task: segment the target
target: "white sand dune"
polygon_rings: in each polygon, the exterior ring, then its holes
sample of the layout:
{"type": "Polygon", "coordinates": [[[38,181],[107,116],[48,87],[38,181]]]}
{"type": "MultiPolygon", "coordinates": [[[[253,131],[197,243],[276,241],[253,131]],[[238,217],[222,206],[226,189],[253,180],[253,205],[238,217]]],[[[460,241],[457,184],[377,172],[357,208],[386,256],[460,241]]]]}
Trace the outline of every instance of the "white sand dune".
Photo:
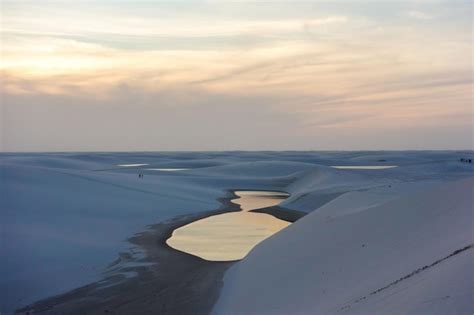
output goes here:
{"type": "Polygon", "coordinates": [[[334,208],[329,212],[321,208],[261,243],[227,273],[223,292],[214,310],[215,314],[470,314],[474,311],[472,262],[474,249],[469,247],[473,244],[473,199],[474,177],[452,183],[443,184],[420,193],[408,194],[375,207],[368,207],[355,212],[347,212],[352,200],[348,198],[340,209],[334,208]]]}
{"type": "MultiPolygon", "coordinates": [[[[249,189],[287,191],[292,195],[280,206],[311,214],[264,241],[231,271],[225,282],[223,294],[216,310],[231,314],[243,306],[247,315],[257,310],[267,314],[292,307],[293,313],[320,310],[333,311],[425,265],[444,257],[465,244],[467,227],[472,225],[472,214],[465,208],[471,205],[472,181],[452,183],[474,175],[473,164],[459,163],[459,158],[472,158],[474,152],[430,151],[407,152],[213,152],[77,153],[0,153],[0,199],[2,239],[2,256],[9,258],[0,260],[0,313],[6,314],[35,300],[61,293],[100,279],[107,266],[121,252],[136,253],[125,239],[146,229],[148,225],[169,220],[181,215],[200,213],[216,209],[221,205],[217,199],[226,196],[226,189],[249,189]],[[147,164],[146,168],[193,168],[184,172],[145,171],[145,178],[138,178],[139,167],[115,167],[115,165],[147,164]],[[353,170],[333,169],[330,165],[399,165],[395,168],[381,170],[353,170]],[[235,303],[228,301],[230,294],[235,295],[235,303]]],[[[409,296],[425,298],[425,305],[439,306],[440,313],[451,303],[463,307],[462,294],[467,294],[465,260],[466,251],[430,268],[429,273],[421,273],[423,280],[411,289],[402,290],[411,294],[402,299],[399,294],[389,291],[409,282],[404,281],[352,305],[350,311],[363,313],[373,306],[375,313],[384,314],[377,305],[414,307],[421,302],[409,296]],[[443,280],[443,288],[456,288],[457,294],[446,293],[445,299],[433,284],[443,280]],[[384,304],[376,299],[386,297],[384,304]]]]}
{"type": "Polygon", "coordinates": [[[280,176],[286,176],[310,169],[315,167],[315,164],[306,163],[289,161],[256,161],[252,162],[245,162],[231,163],[227,165],[203,168],[200,168],[193,171],[194,174],[200,174],[208,176],[231,176],[234,178],[263,178],[268,177],[272,178],[280,176]]]}

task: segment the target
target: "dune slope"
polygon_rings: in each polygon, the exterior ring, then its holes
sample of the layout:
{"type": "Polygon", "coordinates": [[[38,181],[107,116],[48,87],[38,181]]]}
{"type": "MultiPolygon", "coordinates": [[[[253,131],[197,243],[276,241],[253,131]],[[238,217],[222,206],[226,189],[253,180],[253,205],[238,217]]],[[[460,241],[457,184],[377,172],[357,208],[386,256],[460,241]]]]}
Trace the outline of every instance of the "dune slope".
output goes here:
{"type": "Polygon", "coordinates": [[[426,191],[410,194],[377,206],[328,218],[319,211],[315,211],[255,247],[244,260],[232,267],[226,275],[222,294],[214,309],[213,314],[471,314],[474,310],[472,264],[473,260],[472,205],[474,177],[450,183],[446,183],[426,191]]]}

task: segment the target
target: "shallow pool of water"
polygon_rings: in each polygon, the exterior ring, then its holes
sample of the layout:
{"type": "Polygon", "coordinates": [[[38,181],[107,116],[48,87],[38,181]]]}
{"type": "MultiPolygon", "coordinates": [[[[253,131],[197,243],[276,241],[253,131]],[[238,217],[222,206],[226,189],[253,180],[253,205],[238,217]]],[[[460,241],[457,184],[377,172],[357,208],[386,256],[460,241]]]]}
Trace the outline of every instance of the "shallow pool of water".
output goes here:
{"type": "Polygon", "coordinates": [[[239,260],[245,257],[250,250],[260,242],[292,223],[278,219],[270,214],[249,212],[251,210],[277,205],[287,198],[288,194],[280,192],[264,191],[234,191],[238,198],[232,199],[232,202],[239,205],[242,210],[237,212],[231,212],[213,216],[200,220],[191,223],[174,230],[171,237],[167,240],[167,244],[173,248],[202,258],[211,261],[226,261],[239,260]]]}
{"type": "Polygon", "coordinates": [[[123,167],[136,167],[149,165],[147,164],[119,164],[116,166],[123,167]]]}
{"type": "Polygon", "coordinates": [[[175,171],[182,171],[189,170],[189,168],[148,168],[145,170],[162,171],[172,172],[175,171]]]}
{"type": "Polygon", "coordinates": [[[341,169],[362,169],[373,170],[388,169],[398,167],[395,165],[384,165],[372,166],[368,165],[370,166],[331,166],[332,168],[341,169]]]}

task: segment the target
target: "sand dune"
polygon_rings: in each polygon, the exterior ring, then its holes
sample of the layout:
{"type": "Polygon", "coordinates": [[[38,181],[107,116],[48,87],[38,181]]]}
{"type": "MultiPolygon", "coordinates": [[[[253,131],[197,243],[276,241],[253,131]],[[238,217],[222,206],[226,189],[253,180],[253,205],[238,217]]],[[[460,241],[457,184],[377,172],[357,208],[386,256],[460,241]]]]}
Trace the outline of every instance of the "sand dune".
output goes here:
{"type": "MultiPolygon", "coordinates": [[[[473,214],[472,197],[474,178],[441,185],[427,191],[407,195],[375,207],[369,206],[355,213],[346,211],[342,208],[330,212],[324,211],[325,205],[254,248],[245,259],[230,269],[225,278],[224,289],[213,314],[407,314],[469,314],[473,312],[472,294],[474,286],[472,267],[473,250],[472,218],[473,214]]],[[[345,207],[350,207],[350,198],[345,207]]]]}
{"type": "MultiPolygon", "coordinates": [[[[301,219],[263,242],[227,273],[223,292],[215,310],[216,314],[233,314],[237,311],[275,313],[292,304],[295,312],[312,311],[362,313],[382,313],[444,311],[454,306],[461,312],[474,307],[465,298],[471,289],[467,271],[472,250],[467,249],[449,257],[453,253],[472,243],[472,235],[467,232],[472,226],[472,193],[473,164],[459,163],[459,157],[473,157],[473,152],[428,151],[412,152],[270,152],[110,153],[0,154],[2,250],[0,290],[2,296],[0,310],[5,314],[36,301],[88,285],[102,287],[100,280],[106,278],[123,279],[125,289],[136,274],[160,274],[160,262],[152,257],[169,257],[163,253],[148,257],[145,247],[126,241],[152,224],[166,225],[181,216],[200,217],[222,207],[219,198],[227,197],[230,190],[247,189],[286,191],[292,195],[277,207],[261,211],[284,218],[301,219]],[[354,169],[333,169],[332,165],[399,165],[395,168],[374,170],[354,169]],[[147,171],[143,168],[191,168],[182,172],[147,171]],[[437,264],[411,276],[413,272],[440,260],[437,264]],[[148,164],[134,167],[116,167],[124,164],[148,164]],[[144,261],[153,264],[133,267],[144,261]],[[137,173],[143,173],[145,178],[138,178],[137,173]],[[119,263],[109,267],[118,258],[119,263]],[[406,280],[395,282],[409,275],[406,280]]],[[[200,281],[210,277],[218,289],[223,270],[201,264],[206,271],[200,281]]],[[[187,300],[203,305],[202,312],[207,314],[212,306],[202,295],[193,297],[191,289],[187,300]]],[[[187,259],[183,266],[189,279],[181,279],[184,286],[194,276],[187,259]]],[[[103,298],[114,291],[101,291],[103,298]]]]}

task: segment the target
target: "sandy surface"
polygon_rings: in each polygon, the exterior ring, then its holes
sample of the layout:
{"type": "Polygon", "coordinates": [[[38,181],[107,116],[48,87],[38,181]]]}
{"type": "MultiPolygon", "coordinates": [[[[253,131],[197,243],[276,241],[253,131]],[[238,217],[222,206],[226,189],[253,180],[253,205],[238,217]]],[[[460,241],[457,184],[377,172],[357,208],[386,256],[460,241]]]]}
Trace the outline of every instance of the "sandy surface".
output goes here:
{"type": "MultiPolygon", "coordinates": [[[[166,243],[174,229],[206,217],[227,212],[240,211],[239,206],[229,201],[237,196],[233,192],[229,192],[229,196],[220,200],[222,207],[217,210],[195,215],[181,216],[174,219],[153,225],[147,231],[137,234],[129,239],[131,243],[143,248],[146,254],[145,258],[135,261],[127,254],[122,254],[120,258],[109,266],[110,269],[122,262],[133,262],[138,264],[125,267],[120,270],[124,275],[134,273],[135,277],[128,277],[114,273],[108,275],[101,281],[84,286],[66,293],[39,301],[17,311],[16,314],[107,314],[209,314],[216,301],[223,283],[224,272],[236,262],[213,262],[170,248],[166,243]]],[[[262,212],[271,214],[274,208],[276,217],[292,222],[298,218],[299,214],[290,214],[291,210],[282,209],[277,207],[267,207],[262,212]]]]}
{"type": "MultiPolygon", "coordinates": [[[[298,314],[385,314],[441,315],[450,314],[474,314],[472,294],[474,290],[474,279],[472,271],[474,241],[472,232],[474,176],[456,181],[437,184],[422,191],[412,191],[384,202],[371,198],[372,193],[361,192],[367,199],[365,205],[356,198],[338,199],[308,214],[290,226],[257,245],[243,260],[229,268],[224,277],[224,285],[212,313],[216,315],[251,315],[270,314],[275,315],[298,314]]],[[[397,189],[393,187],[382,190],[397,189]]]]}
{"type": "MultiPolygon", "coordinates": [[[[472,215],[467,219],[449,214],[444,220],[437,220],[432,210],[447,211],[455,206],[443,203],[452,201],[457,191],[436,193],[422,202],[416,196],[444,184],[473,177],[473,164],[459,162],[461,158],[472,158],[473,151],[405,152],[296,152],[88,153],[0,154],[0,169],[5,185],[0,185],[2,216],[2,252],[6,258],[0,261],[0,312],[5,315],[28,305],[46,313],[128,313],[133,309],[135,313],[204,313],[220,294],[215,305],[225,296],[227,287],[235,287],[234,280],[239,280],[241,290],[258,301],[239,304],[281,309],[285,306],[304,307],[301,301],[290,302],[290,297],[308,299],[307,309],[340,304],[341,290],[350,295],[364,296],[467,245],[454,239],[468,223],[472,233],[472,215]],[[206,216],[231,210],[217,201],[223,191],[237,188],[246,190],[253,189],[289,192],[290,197],[277,207],[257,210],[292,221],[298,212],[285,210],[296,209],[306,215],[294,224],[257,245],[246,258],[225,271],[223,289],[219,292],[226,265],[202,261],[188,254],[172,251],[163,244],[173,229],[206,216]],[[383,170],[335,170],[331,165],[388,165],[400,166],[383,170]],[[191,168],[182,172],[155,172],[144,168],[191,168]],[[243,276],[228,277],[236,269],[249,269],[248,283],[243,276]],[[117,164],[149,164],[142,167],[116,167],[117,164]],[[143,233],[148,224],[161,222],[143,233]],[[274,291],[287,290],[279,298],[274,291]],[[383,260],[377,263],[380,269],[373,269],[378,257],[383,260]],[[419,228],[433,226],[422,234],[419,228]],[[354,285],[347,285],[348,279],[356,280],[354,285]],[[145,178],[138,178],[137,172],[143,173],[145,178]],[[448,220],[461,220],[448,224],[448,220]]],[[[448,278],[453,292],[467,293],[459,286],[469,279],[462,270],[471,268],[465,257],[473,250],[467,250],[430,268],[429,280],[433,284],[420,287],[420,294],[407,290],[403,301],[385,290],[373,297],[384,299],[397,310],[399,306],[413,307],[416,299],[426,298],[424,288],[443,288],[436,296],[452,296],[443,302],[458,303],[446,286],[448,278]]],[[[367,307],[378,306],[365,299],[350,309],[372,314],[385,312],[368,312],[367,307]]],[[[232,292],[228,294],[234,301],[238,296],[232,292]]],[[[430,314],[442,308],[430,308],[430,314]]],[[[440,302],[434,296],[426,299],[440,302]]],[[[472,210],[472,198],[467,201],[472,210]]]]}

